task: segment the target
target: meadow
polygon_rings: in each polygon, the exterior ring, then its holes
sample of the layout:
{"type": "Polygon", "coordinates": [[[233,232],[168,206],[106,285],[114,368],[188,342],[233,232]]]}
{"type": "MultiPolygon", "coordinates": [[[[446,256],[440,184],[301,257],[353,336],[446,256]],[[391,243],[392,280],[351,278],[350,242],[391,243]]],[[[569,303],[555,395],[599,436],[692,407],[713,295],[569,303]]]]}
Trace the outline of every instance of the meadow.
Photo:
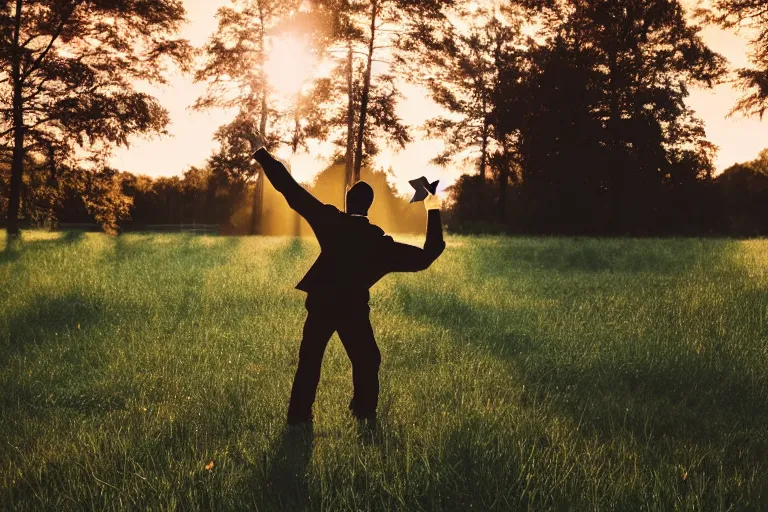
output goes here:
{"type": "Polygon", "coordinates": [[[0,510],[581,510],[768,510],[768,240],[523,238],[448,236],[446,253],[425,273],[388,275],[372,291],[371,318],[383,358],[379,432],[374,442],[361,438],[347,409],[352,369],[335,334],[328,348],[315,410],[314,436],[286,431],[284,420],[304,316],[304,294],[292,288],[320,250],[312,239],[253,237],[235,238],[178,234],[133,234],[114,237],[93,233],[28,231],[18,243],[0,239],[0,510]]]}

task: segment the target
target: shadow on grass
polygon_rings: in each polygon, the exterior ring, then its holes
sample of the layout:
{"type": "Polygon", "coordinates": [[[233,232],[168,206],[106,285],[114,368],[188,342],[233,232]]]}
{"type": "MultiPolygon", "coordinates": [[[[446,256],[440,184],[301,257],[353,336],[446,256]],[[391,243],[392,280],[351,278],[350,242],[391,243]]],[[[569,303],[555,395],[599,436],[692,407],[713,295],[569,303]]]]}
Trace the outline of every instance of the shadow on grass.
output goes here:
{"type": "Polygon", "coordinates": [[[289,241],[284,250],[287,259],[295,261],[300,259],[306,254],[307,250],[307,243],[300,237],[292,237],[289,241]]]}
{"type": "Polygon", "coordinates": [[[508,265],[519,267],[558,272],[602,272],[633,273],[646,272],[663,275],[683,272],[695,265],[712,261],[733,246],[733,242],[726,240],[669,239],[662,240],[621,238],[611,239],[572,238],[494,238],[474,240],[471,259],[476,260],[476,270],[482,275],[502,275],[508,265]],[[703,243],[707,248],[707,252],[701,250],[703,243]]]}
{"type": "MultiPolygon", "coordinates": [[[[725,438],[745,432],[763,430],[768,421],[768,410],[764,405],[768,397],[765,386],[733,371],[716,370],[706,363],[673,364],[663,367],[650,367],[628,361],[624,367],[597,367],[576,368],[561,366],[550,373],[546,380],[534,383],[533,387],[557,395],[554,405],[558,415],[565,414],[578,421],[581,432],[587,437],[597,436],[601,441],[607,442],[617,435],[630,435],[639,440],[664,439],[704,446],[721,442],[725,438]]],[[[768,435],[762,439],[750,439],[762,445],[763,456],[768,456],[768,435]]]]}
{"type": "MultiPolygon", "coordinates": [[[[14,405],[26,396],[38,406],[63,406],[84,412],[121,409],[135,390],[120,390],[104,373],[112,355],[120,353],[111,346],[125,338],[114,338],[114,333],[144,325],[149,330],[175,331],[181,323],[197,318],[202,307],[200,297],[206,270],[213,266],[227,263],[229,254],[239,242],[235,239],[217,240],[209,246],[200,244],[192,235],[171,239],[172,244],[154,247],[141,238],[133,240],[116,237],[113,250],[94,257],[104,259],[102,268],[90,262],[77,272],[98,273],[89,277],[84,285],[74,283],[62,290],[45,286],[24,291],[22,299],[0,317],[0,371],[13,375],[24,372],[24,384],[15,385],[6,396],[14,395],[14,405]],[[35,385],[47,387],[48,393],[38,396],[28,389],[27,368],[50,369],[39,376],[35,385]],[[161,318],[156,325],[150,321],[160,307],[161,318]],[[102,285],[101,280],[108,281],[103,287],[90,288],[91,281],[102,285]],[[117,267],[120,258],[130,260],[121,268],[117,267]],[[148,302],[144,289],[155,294],[148,302]],[[45,400],[52,389],[55,400],[45,400]],[[153,292],[160,288],[160,295],[153,292]]],[[[26,259],[30,251],[36,251],[43,247],[60,248],[64,245],[70,254],[83,250],[77,244],[83,233],[67,232],[63,236],[49,241],[22,246],[20,250],[26,259]]],[[[67,283],[67,275],[53,276],[59,283],[67,283]]],[[[54,269],[50,272],[66,272],[71,269],[54,269]]],[[[139,339],[148,339],[140,332],[135,332],[139,339]]]]}
{"type": "MultiPolygon", "coordinates": [[[[270,258],[270,279],[274,279],[278,283],[283,284],[287,278],[286,274],[292,272],[305,271],[309,269],[299,269],[296,265],[308,254],[310,243],[299,237],[293,237],[285,240],[280,246],[269,253],[261,256],[270,258]]],[[[289,283],[291,287],[297,283],[289,283]]]]}
{"type": "Polygon", "coordinates": [[[133,312],[147,308],[148,302],[141,298],[143,293],[156,295],[159,289],[167,302],[162,309],[163,320],[168,322],[168,330],[174,330],[182,323],[199,314],[202,306],[202,294],[205,288],[206,273],[213,268],[226,265],[240,243],[240,239],[233,237],[215,238],[213,243],[209,244],[204,243],[199,235],[191,234],[152,234],[120,236],[115,240],[114,251],[105,254],[105,263],[124,275],[134,272],[137,274],[132,295],[135,303],[130,305],[133,312]]]}
{"type": "Polygon", "coordinates": [[[60,232],[56,237],[48,239],[36,240],[26,240],[23,232],[20,238],[6,238],[5,248],[0,253],[0,264],[9,264],[15,262],[20,259],[23,254],[33,254],[42,251],[61,248],[63,246],[71,246],[78,243],[83,239],[85,232],[78,230],[60,232]]]}
{"type": "Polygon", "coordinates": [[[9,367],[0,369],[17,381],[12,385],[6,385],[0,401],[5,410],[9,411],[23,403],[27,409],[38,410],[63,407],[86,414],[91,414],[124,409],[127,398],[126,390],[120,390],[110,386],[97,386],[93,384],[102,377],[106,362],[92,342],[89,330],[98,329],[110,320],[105,316],[108,305],[94,297],[71,292],[61,296],[36,296],[26,308],[13,312],[6,320],[2,330],[4,339],[7,332],[7,344],[2,349],[5,363],[9,367]]]}
{"type": "Polygon", "coordinates": [[[51,342],[66,342],[68,335],[77,331],[83,330],[105,321],[106,304],[92,296],[83,295],[75,292],[70,292],[61,296],[49,296],[41,295],[37,296],[23,309],[14,311],[9,315],[7,324],[9,345],[12,349],[19,350],[29,347],[51,342]]]}
{"type": "MultiPolygon", "coordinates": [[[[551,397],[551,414],[569,417],[587,439],[596,436],[605,442],[618,435],[647,440],[663,438],[702,446],[739,432],[761,430],[768,421],[768,385],[738,370],[745,363],[724,352],[714,357],[699,356],[695,351],[671,350],[669,361],[637,355],[636,351],[611,355],[609,363],[593,363],[594,359],[576,354],[577,363],[570,364],[560,351],[568,349],[567,342],[551,338],[552,334],[544,334],[535,340],[501,319],[512,315],[513,311],[478,303],[449,294],[434,294],[425,301],[423,297],[402,287],[397,290],[403,314],[455,332],[453,339],[471,343],[495,357],[512,365],[510,370],[520,374],[526,385],[526,395],[531,401],[541,403],[540,397],[551,397]]],[[[656,271],[654,262],[662,261],[659,272],[677,272],[681,283],[686,282],[685,270],[696,264],[712,262],[734,279],[747,283],[750,277],[726,266],[738,249],[733,241],[706,241],[706,248],[696,240],[677,240],[657,242],[662,249],[645,240],[599,241],[610,248],[601,257],[599,267],[619,272],[656,271]],[[654,255],[630,265],[623,255],[625,246],[630,246],[630,253],[648,250],[654,255]]],[[[503,251],[528,264],[535,262],[554,272],[591,269],[585,262],[590,259],[596,242],[589,240],[577,242],[572,249],[559,241],[513,240],[503,251]]],[[[504,273],[504,264],[493,248],[475,252],[483,272],[504,273]]],[[[554,279],[538,294],[557,294],[558,286],[572,286],[573,281],[558,283],[554,279]]],[[[753,304],[765,304],[768,293],[756,290],[753,304]]],[[[759,449],[768,451],[767,435],[759,443],[759,449]]]]}
{"type": "MultiPolygon", "coordinates": [[[[704,509],[735,508],[751,503],[759,509],[768,506],[768,488],[765,484],[735,485],[742,474],[760,473],[768,456],[768,382],[748,354],[764,354],[759,338],[762,327],[739,325],[740,319],[764,317],[768,291],[756,285],[746,290],[751,278],[737,263],[740,247],[735,241],[661,240],[658,248],[647,241],[628,241],[634,251],[647,250],[656,255],[642,261],[663,261],[658,270],[650,263],[627,263],[619,242],[604,255],[599,266],[584,263],[591,252],[559,242],[512,239],[503,249],[481,240],[469,263],[477,263],[478,276],[491,275],[508,282],[499,293],[516,293],[517,280],[526,285],[522,311],[467,294],[436,293],[427,297],[416,289],[396,289],[404,315],[449,331],[461,354],[469,343],[477,353],[487,354],[503,364],[513,377],[510,382],[526,384],[522,393],[500,391],[504,398],[512,397],[523,410],[521,418],[540,417],[521,441],[555,457],[568,451],[565,462],[576,461],[569,487],[539,470],[533,472],[536,493],[544,499],[544,504],[529,496],[520,501],[538,508],[556,507],[562,497],[571,508],[591,502],[580,493],[597,472],[602,478],[614,471],[592,465],[579,462],[582,450],[593,452],[596,461],[617,460],[616,474],[622,474],[621,452],[641,458],[639,481],[631,481],[632,467],[623,474],[631,478],[610,484],[614,509],[638,510],[652,503],[672,504],[690,494],[704,509]],[[589,287],[578,291],[581,272],[605,269],[608,293],[632,295],[632,282],[642,284],[648,297],[690,297],[695,303],[676,309],[663,319],[669,330],[654,325],[654,317],[626,313],[626,322],[640,322],[636,329],[589,307],[582,317],[578,301],[602,299],[592,276],[589,287]],[[605,358],[593,355],[588,338],[569,355],[569,342],[559,338],[579,332],[590,337],[589,319],[617,324],[616,336],[628,336],[626,346],[616,342],[607,328],[596,329],[596,345],[613,347],[605,358]],[[681,292],[656,295],[643,276],[625,275],[642,272],[666,274],[659,282],[681,292]],[[700,487],[693,492],[684,481],[678,490],[675,464],[683,464],[700,487]],[[705,349],[700,353],[678,336],[688,331],[704,340],[705,349]],[[558,325],[541,327],[533,339],[524,332],[536,328],[536,318],[553,318],[558,325]],[[536,311],[537,299],[556,299],[554,312],[536,311]],[[708,313],[726,306],[725,319],[708,318],[708,313]],[[640,331],[653,333],[638,340],[631,337],[640,331]],[[572,329],[566,324],[571,318],[583,322],[572,329]],[[725,346],[735,340],[744,344],[738,348],[725,346]],[[530,266],[541,271],[531,280],[530,266]],[[659,484],[658,478],[670,478],[667,484],[659,484]],[[625,273],[613,281],[612,272],[625,273]],[[722,281],[724,297],[717,296],[722,281]],[[518,245],[531,246],[519,252],[518,245]],[[562,246],[563,256],[555,253],[562,246]]],[[[483,473],[484,467],[502,468],[510,474],[509,490],[499,494],[507,499],[526,489],[515,489],[515,475],[526,476],[525,461],[514,449],[495,456],[486,442],[479,450],[472,445],[472,418],[463,419],[443,448],[449,468],[463,477],[462,498],[488,489],[477,482],[498,482],[498,476],[483,473]]],[[[476,430],[490,432],[499,419],[482,418],[476,430]]],[[[665,315],[663,307],[648,310],[665,315]]]]}
{"type": "Polygon", "coordinates": [[[517,356],[539,351],[540,347],[530,335],[514,328],[501,330],[489,334],[489,327],[498,322],[499,314],[503,312],[498,309],[484,307],[453,294],[432,295],[426,300],[422,291],[412,291],[404,286],[395,286],[395,295],[404,315],[444,328],[461,333],[463,339],[489,348],[497,355],[505,357],[517,356]]]}
{"type": "Polygon", "coordinates": [[[266,480],[267,486],[265,493],[268,503],[272,503],[276,510],[306,510],[310,508],[310,491],[307,476],[307,470],[312,454],[314,438],[314,433],[311,426],[304,426],[296,427],[286,426],[281,435],[274,453],[266,480]]]}
{"type": "Polygon", "coordinates": [[[141,261],[146,267],[147,263],[163,266],[171,262],[177,262],[200,263],[204,266],[208,267],[227,263],[229,255],[236,249],[241,241],[236,237],[214,237],[215,243],[208,245],[202,245],[200,235],[188,233],[172,234],[135,234],[116,236],[114,252],[107,257],[109,262],[116,263],[141,261]]]}

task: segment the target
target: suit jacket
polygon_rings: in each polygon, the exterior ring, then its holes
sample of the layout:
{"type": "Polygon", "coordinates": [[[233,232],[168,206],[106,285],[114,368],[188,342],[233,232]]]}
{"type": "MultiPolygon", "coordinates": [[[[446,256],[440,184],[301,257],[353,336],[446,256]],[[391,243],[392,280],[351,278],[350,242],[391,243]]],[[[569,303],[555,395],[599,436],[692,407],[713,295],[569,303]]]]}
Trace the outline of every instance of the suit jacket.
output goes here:
{"type": "Polygon", "coordinates": [[[310,295],[325,296],[331,299],[369,300],[369,288],[390,272],[414,272],[428,268],[444,250],[440,211],[436,209],[428,212],[426,240],[423,248],[396,242],[379,227],[370,223],[367,217],[347,214],[330,205],[322,203],[296,182],[284,166],[271,155],[263,147],[253,154],[275,189],[282,193],[291,207],[307,220],[316,235],[321,248],[321,253],[310,269],[296,287],[310,295]]]}

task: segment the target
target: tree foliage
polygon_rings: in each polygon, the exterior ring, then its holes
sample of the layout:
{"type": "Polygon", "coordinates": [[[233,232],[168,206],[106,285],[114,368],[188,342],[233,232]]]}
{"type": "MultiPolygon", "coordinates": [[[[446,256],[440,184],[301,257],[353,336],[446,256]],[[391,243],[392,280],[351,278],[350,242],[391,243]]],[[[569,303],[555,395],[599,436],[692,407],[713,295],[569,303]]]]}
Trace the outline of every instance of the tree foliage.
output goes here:
{"type": "MultiPolygon", "coordinates": [[[[455,0],[349,0],[346,4],[347,17],[345,25],[351,27],[346,33],[361,35],[359,39],[363,46],[362,53],[365,61],[361,83],[359,102],[356,109],[356,135],[354,143],[354,166],[350,183],[359,180],[363,164],[368,116],[374,112],[371,92],[376,80],[374,65],[383,51],[389,50],[389,56],[398,49],[408,45],[417,36],[444,18],[444,9],[452,5],[455,0]]],[[[386,116],[378,116],[379,121],[399,121],[393,113],[386,116]]],[[[393,80],[388,73],[382,73],[381,78],[384,82],[393,80]]],[[[407,137],[405,129],[398,126],[393,130],[407,137]]],[[[349,59],[353,57],[351,39],[349,43],[349,59]]],[[[395,136],[401,145],[409,140],[395,136]]],[[[396,95],[388,95],[392,100],[396,95]]]]}
{"type": "Polygon", "coordinates": [[[706,139],[703,124],[685,103],[690,85],[712,86],[725,74],[725,60],[708,48],[699,35],[699,27],[689,24],[679,1],[605,0],[532,3],[541,25],[536,40],[531,40],[522,54],[506,59],[498,71],[502,77],[494,94],[495,118],[504,137],[513,142],[507,160],[510,177],[518,172],[527,208],[525,222],[536,231],[607,233],[642,233],[667,220],[666,194],[684,183],[712,178],[714,148],[706,139]]]}
{"type": "MultiPolygon", "coordinates": [[[[175,36],[186,17],[180,0],[16,0],[5,2],[0,17],[0,115],[2,142],[6,151],[12,152],[12,169],[9,188],[8,233],[15,234],[19,208],[25,213],[34,216],[41,203],[55,198],[54,192],[70,180],[90,181],[84,173],[104,173],[105,161],[114,146],[127,146],[132,134],[162,134],[168,122],[167,113],[154,97],[136,90],[136,81],[164,83],[170,65],[188,66],[191,54],[188,42],[175,36]]],[[[88,198],[87,202],[108,229],[124,210],[121,200],[104,189],[84,187],[98,192],[88,198]]]]}
{"type": "Polygon", "coordinates": [[[715,22],[727,29],[745,29],[750,32],[751,60],[755,67],[751,68],[742,68],[737,70],[738,83],[745,93],[735,106],[732,113],[741,112],[747,115],[757,115],[762,119],[768,107],[768,4],[763,0],[714,0],[712,4],[713,10],[705,10],[701,12],[704,19],[715,22]]]}
{"type": "Polygon", "coordinates": [[[768,232],[768,149],[764,149],[755,160],[736,164],[727,169],[715,179],[718,191],[719,203],[718,215],[721,231],[740,236],[765,236],[768,232]]]}
{"type": "Polygon", "coordinates": [[[445,113],[428,121],[425,126],[427,136],[443,138],[446,147],[433,161],[440,165],[446,165],[454,161],[457,156],[464,155],[478,162],[477,166],[481,179],[485,179],[491,153],[502,144],[502,137],[495,113],[496,108],[495,95],[501,85],[502,74],[507,66],[505,62],[522,52],[515,46],[526,42],[520,33],[520,20],[508,23],[491,13],[482,10],[470,11],[461,8],[453,15],[460,19],[462,27],[451,26],[436,37],[431,33],[422,34],[418,50],[428,59],[429,67],[426,73],[414,74],[415,80],[428,88],[434,101],[444,109],[445,113]]]}

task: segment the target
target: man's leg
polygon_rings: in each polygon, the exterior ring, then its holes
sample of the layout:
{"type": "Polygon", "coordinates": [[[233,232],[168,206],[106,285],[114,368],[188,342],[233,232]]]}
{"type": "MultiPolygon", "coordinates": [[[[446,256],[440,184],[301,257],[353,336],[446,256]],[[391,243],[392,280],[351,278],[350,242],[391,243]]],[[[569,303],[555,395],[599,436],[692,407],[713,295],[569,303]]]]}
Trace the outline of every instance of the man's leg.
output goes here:
{"type": "Polygon", "coordinates": [[[293,384],[288,411],[288,424],[297,424],[312,421],[312,407],[315,400],[317,387],[320,379],[322,358],[329,340],[335,330],[331,315],[326,312],[312,308],[308,308],[308,315],[304,325],[303,336],[299,352],[299,361],[293,384]]]}
{"type": "Polygon", "coordinates": [[[381,360],[381,356],[375,340],[369,317],[369,307],[355,306],[345,309],[339,320],[338,329],[339,336],[352,364],[354,393],[350,407],[354,415],[359,419],[375,420],[378,401],[379,386],[378,373],[381,360]]]}

